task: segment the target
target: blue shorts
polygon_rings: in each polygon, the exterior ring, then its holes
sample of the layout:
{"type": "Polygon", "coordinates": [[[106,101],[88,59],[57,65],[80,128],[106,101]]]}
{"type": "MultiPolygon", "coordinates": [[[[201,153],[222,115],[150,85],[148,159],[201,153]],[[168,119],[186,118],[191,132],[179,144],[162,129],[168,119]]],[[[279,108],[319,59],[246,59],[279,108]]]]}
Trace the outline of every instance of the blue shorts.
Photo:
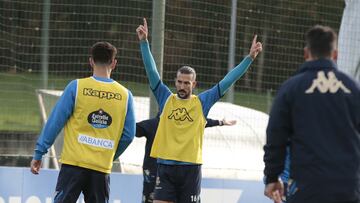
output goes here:
{"type": "Polygon", "coordinates": [[[94,203],[108,203],[109,199],[109,193],[110,189],[109,187],[110,181],[110,175],[100,172],[80,167],[64,164],[62,164],[60,172],[58,178],[54,200],[54,203],[76,203],[77,200],[81,192],[83,193],[85,202],[94,203]]]}
{"type": "Polygon", "coordinates": [[[154,199],[154,194],[155,182],[157,173],[157,169],[149,168],[143,168],[143,192],[142,203],[152,203],[154,199]]]}
{"type": "Polygon", "coordinates": [[[171,165],[159,164],[158,167],[156,182],[155,191],[155,200],[170,201],[178,203],[200,203],[201,177],[201,165],[171,165]]]}

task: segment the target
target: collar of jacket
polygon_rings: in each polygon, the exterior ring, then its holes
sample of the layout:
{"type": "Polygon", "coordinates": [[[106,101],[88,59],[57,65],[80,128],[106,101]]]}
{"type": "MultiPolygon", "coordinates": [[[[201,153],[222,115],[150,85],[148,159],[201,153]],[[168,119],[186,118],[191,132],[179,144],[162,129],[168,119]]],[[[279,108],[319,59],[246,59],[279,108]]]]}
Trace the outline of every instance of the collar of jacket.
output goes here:
{"type": "Polygon", "coordinates": [[[308,61],[302,64],[299,69],[297,73],[300,73],[311,70],[314,71],[328,69],[337,69],[337,65],[336,64],[333,60],[327,59],[318,59],[316,60],[308,61]]]}

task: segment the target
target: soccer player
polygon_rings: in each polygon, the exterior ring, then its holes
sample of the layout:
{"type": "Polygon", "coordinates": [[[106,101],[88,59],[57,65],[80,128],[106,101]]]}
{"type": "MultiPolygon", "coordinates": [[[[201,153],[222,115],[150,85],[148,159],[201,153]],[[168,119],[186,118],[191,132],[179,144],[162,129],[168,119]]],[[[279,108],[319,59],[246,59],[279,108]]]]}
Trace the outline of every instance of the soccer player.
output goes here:
{"type": "Polygon", "coordinates": [[[136,30],[140,43],[141,51],[150,86],[160,107],[160,119],[159,124],[151,151],[151,156],[158,159],[158,168],[155,191],[155,203],[159,203],[176,202],[180,203],[189,202],[200,202],[201,167],[202,161],[202,148],[203,136],[207,115],[213,104],[221,98],[232,84],[236,82],[246,71],[258,54],[262,50],[262,46],[260,42],[256,42],[256,36],[254,37],[249,55],[217,84],[213,88],[201,93],[197,96],[192,94],[193,89],[196,85],[196,74],[194,69],[188,66],[184,66],[179,69],[175,78],[176,94],[172,94],[168,87],[161,81],[149,48],[148,37],[148,29],[146,19],[144,19],[144,24],[139,26],[136,30]]]}
{"type": "MultiPolygon", "coordinates": [[[[159,114],[154,118],[150,119],[139,122],[136,125],[136,137],[145,137],[146,139],[145,152],[143,164],[143,190],[142,203],[152,203],[154,199],[154,195],[155,181],[157,170],[157,159],[150,157],[150,153],[153,142],[155,136],[159,121],[159,114]]],[[[222,126],[227,125],[225,126],[230,126],[236,124],[236,120],[215,120],[207,118],[207,122],[205,127],[222,126]]]]}
{"type": "Polygon", "coordinates": [[[335,62],[337,55],[337,35],[331,28],[318,25],[310,29],[306,34],[306,45],[304,49],[304,57],[306,62],[301,66],[296,75],[287,80],[279,89],[270,114],[267,130],[267,136],[264,159],[265,165],[264,173],[266,177],[265,195],[277,202],[282,202],[277,197],[283,194],[283,186],[278,176],[283,172],[286,153],[286,149],[290,141],[290,176],[287,203],[336,203],[360,203],[360,90],[360,85],[349,76],[338,70],[335,62]]]}
{"type": "Polygon", "coordinates": [[[119,83],[110,78],[111,72],[115,69],[117,62],[115,58],[117,51],[115,47],[107,42],[96,42],[91,49],[91,56],[89,59],[90,64],[93,69],[93,76],[91,77],[74,80],[68,84],[59,100],[53,110],[36,143],[35,152],[31,165],[31,173],[38,174],[40,170],[42,157],[54,142],[59,132],[64,126],[64,143],[60,161],[62,164],[57,183],[54,203],[75,203],[82,191],[84,195],[85,202],[101,203],[108,202],[109,196],[110,173],[112,168],[113,160],[117,159],[132,141],[135,134],[135,118],[133,104],[133,98],[131,92],[119,83]]]}

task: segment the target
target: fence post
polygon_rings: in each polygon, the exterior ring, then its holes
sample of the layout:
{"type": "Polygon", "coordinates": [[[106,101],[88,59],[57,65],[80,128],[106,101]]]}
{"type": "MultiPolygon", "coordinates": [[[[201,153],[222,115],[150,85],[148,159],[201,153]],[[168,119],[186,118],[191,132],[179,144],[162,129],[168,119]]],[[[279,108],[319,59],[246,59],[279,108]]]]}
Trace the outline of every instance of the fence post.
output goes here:
{"type": "MultiPolygon", "coordinates": [[[[157,1],[153,1],[153,8],[152,12],[153,14],[151,27],[152,25],[151,40],[151,49],[157,68],[161,78],[162,78],[163,74],[163,61],[164,39],[164,35],[165,13],[165,4],[166,0],[155,0],[157,1]]],[[[150,89],[150,118],[154,117],[158,112],[158,106],[152,93],[150,89]]]]}
{"type": "MultiPolygon", "coordinates": [[[[235,57],[235,53],[236,33],[236,25],[237,19],[236,21],[237,15],[237,0],[232,0],[231,17],[230,37],[229,38],[229,48],[228,67],[228,72],[229,72],[234,68],[235,62],[234,64],[235,57]]],[[[232,103],[234,102],[234,85],[232,85],[229,90],[227,94],[227,102],[232,103]]]]}
{"type": "Polygon", "coordinates": [[[47,89],[48,85],[48,69],[49,41],[49,26],[50,14],[51,4],[50,0],[44,0],[43,3],[42,23],[41,42],[41,63],[42,69],[43,89],[47,89]]]}

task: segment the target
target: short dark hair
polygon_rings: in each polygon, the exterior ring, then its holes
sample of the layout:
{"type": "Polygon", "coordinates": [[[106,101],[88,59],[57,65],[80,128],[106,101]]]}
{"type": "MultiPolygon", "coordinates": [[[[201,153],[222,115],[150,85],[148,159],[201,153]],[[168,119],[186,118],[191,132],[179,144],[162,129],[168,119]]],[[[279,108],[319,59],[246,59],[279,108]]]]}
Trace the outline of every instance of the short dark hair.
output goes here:
{"type": "Polygon", "coordinates": [[[194,69],[192,67],[188,66],[182,66],[182,67],[178,69],[177,73],[186,74],[192,74],[193,76],[194,82],[196,79],[196,73],[194,69]]]}
{"type": "Polygon", "coordinates": [[[117,53],[117,49],[111,44],[108,42],[97,42],[92,46],[90,50],[91,56],[95,64],[102,65],[107,65],[111,64],[117,53]]]}
{"type": "Polygon", "coordinates": [[[318,58],[326,58],[331,56],[331,52],[335,49],[336,49],[337,43],[337,35],[333,29],[327,26],[326,26],[317,25],[308,30],[306,34],[306,45],[309,49],[311,53],[312,56],[318,58]]]}

